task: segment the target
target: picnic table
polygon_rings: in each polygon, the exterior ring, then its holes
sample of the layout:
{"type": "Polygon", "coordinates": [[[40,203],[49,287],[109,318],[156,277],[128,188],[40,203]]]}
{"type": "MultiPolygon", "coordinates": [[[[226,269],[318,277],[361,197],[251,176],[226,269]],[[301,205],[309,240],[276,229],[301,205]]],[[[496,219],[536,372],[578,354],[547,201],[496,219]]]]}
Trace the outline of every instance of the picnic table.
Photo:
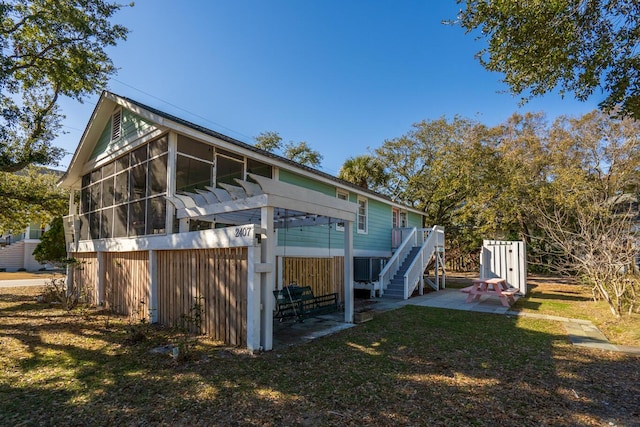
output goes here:
{"type": "Polygon", "coordinates": [[[515,302],[514,295],[519,291],[517,288],[509,287],[506,282],[506,279],[500,278],[481,278],[472,280],[472,285],[469,290],[469,294],[466,300],[467,303],[480,300],[483,295],[485,295],[499,298],[503,306],[510,307],[515,302]]]}

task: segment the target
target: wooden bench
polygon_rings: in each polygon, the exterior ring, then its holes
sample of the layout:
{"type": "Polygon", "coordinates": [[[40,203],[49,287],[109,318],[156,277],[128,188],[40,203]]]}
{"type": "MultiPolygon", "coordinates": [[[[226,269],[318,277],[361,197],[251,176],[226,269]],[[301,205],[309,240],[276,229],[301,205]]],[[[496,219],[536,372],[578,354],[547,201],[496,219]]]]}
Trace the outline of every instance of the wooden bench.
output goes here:
{"type": "Polygon", "coordinates": [[[330,313],[338,310],[338,297],[337,293],[332,293],[315,297],[310,286],[300,286],[296,284],[290,284],[282,289],[272,291],[276,300],[276,311],[274,317],[282,321],[288,317],[295,317],[297,321],[302,322],[305,318],[317,315],[330,313]]]}

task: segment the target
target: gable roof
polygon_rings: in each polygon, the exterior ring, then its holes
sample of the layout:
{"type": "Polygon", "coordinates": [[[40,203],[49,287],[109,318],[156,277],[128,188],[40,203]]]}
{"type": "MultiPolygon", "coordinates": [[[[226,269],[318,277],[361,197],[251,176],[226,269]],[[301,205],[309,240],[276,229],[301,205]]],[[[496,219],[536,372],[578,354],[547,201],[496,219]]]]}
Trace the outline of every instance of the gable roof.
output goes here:
{"type": "Polygon", "coordinates": [[[88,161],[95,145],[92,141],[96,141],[107,124],[113,110],[118,106],[129,109],[169,129],[175,129],[175,124],[185,127],[225,142],[235,147],[252,152],[261,157],[266,157],[276,162],[289,166],[293,172],[309,175],[334,183],[338,187],[348,190],[355,193],[364,194],[402,208],[424,215],[424,212],[409,206],[396,202],[387,196],[349,182],[317,169],[307,166],[271,152],[259,148],[205,127],[149,106],[133,99],[112,93],[108,91],[103,91],[96,105],[70,163],[69,167],[59,181],[59,185],[71,187],[81,178],[83,165],[88,161]]]}

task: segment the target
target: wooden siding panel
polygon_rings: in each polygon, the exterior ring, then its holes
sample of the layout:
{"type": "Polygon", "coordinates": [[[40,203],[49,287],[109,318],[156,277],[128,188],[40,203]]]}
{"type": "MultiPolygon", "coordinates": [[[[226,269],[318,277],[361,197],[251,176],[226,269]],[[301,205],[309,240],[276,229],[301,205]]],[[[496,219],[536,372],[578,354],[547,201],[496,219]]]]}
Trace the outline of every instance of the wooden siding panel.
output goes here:
{"type": "Polygon", "coordinates": [[[149,259],[147,251],[137,251],[133,252],[111,252],[103,254],[105,279],[104,283],[105,291],[105,302],[108,308],[119,314],[131,316],[138,320],[144,318],[149,320],[150,298],[149,259]]]}
{"type": "Polygon", "coordinates": [[[97,287],[98,283],[98,269],[97,254],[94,252],[90,253],[72,253],[70,256],[78,261],[78,263],[73,265],[73,280],[72,287],[79,290],[81,298],[87,302],[95,305],[99,304],[98,291],[97,287]]]}
{"type": "Polygon", "coordinates": [[[287,285],[293,282],[301,286],[311,286],[314,295],[323,295],[336,292],[340,302],[344,301],[344,270],[343,261],[344,257],[322,258],[288,257],[283,258],[283,284],[287,285]]]}
{"type": "Polygon", "coordinates": [[[194,304],[202,304],[202,333],[231,345],[242,346],[246,345],[247,290],[247,262],[248,252],[247,248],[223,248],[215,249],[158,251],[158,291],[159,309],[158,318],[161,323],[172,326],[179,325],[184,315],[193,315],[194,304]]]}

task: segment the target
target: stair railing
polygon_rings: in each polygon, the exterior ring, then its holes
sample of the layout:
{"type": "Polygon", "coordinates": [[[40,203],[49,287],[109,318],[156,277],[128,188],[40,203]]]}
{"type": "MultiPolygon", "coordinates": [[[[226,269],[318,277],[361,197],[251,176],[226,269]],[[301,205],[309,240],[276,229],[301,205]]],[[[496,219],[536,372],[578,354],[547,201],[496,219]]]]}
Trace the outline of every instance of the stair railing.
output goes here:
{"type": "Polygon", "coordinates": [[[423,274],[425,268],[435,253],[437,247],[444,246],[444,228],[437,226],[427,229],[420,229],[419,232],[425,238],[418,253],[408,268],[404,276],[404,300],[408,299],[418,285],[420,285],[420,293],[422,296],[423,290],[423,274]]]}
{"type": "Polygon", "coordinates": [[[388,262],[379,275],[380,291],[380,295],[382,296],[387,285],[391,280],[392,277],[400,267],[402,262],[413,246],[417,246],[418,232],[416,228],[413,228],[388,262]]]}

